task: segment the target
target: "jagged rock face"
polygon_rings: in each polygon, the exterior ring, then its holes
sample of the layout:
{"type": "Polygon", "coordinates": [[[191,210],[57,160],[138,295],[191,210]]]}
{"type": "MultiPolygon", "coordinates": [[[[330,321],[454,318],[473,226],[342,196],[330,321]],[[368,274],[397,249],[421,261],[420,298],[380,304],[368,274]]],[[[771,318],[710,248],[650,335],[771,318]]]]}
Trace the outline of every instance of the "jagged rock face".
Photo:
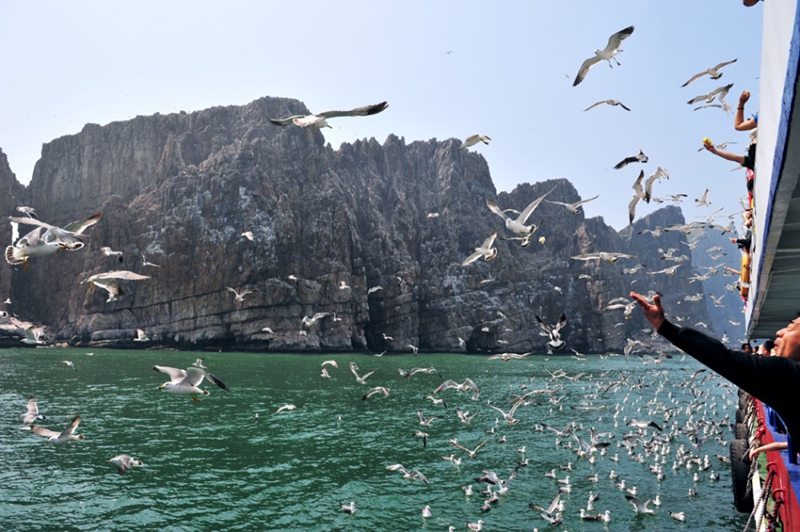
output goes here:
{"type": "MultiPolygon", "coordinates": [[[[382,145],[374,140],[345,144],[336,152],[321,137],[294,126],[283,128],[270,124],[267,118],[307,112],[298,101],[264,98],[243,107],[215,108],[195,113],[145,117],[103,126],[87,125],[81,133],[46,144],[29,187],[30,202],[47,222],[62,224],[103,210],[103,219],[89,231],[92,239],[86,249],[31,261],[30,269],[14,271],[13,289],[27,317],[48,324],[50,337],[84,344],[130,346],[136,327],[144,328],[155,341],[165,345],[245,349],[410,351],[409,344],[436,351],[545,350],[534,313],[553,324],[564,311],[569,321],[562,333],[569,345],[585,353],[619,349],[644,326],[640,312],[623,321],[621,311],[603,312],[607,300],[652,288],[676,299],[689,290],[682,276],[622,275],[622,269],[638,263],[658,264],[657,247],[681,247],[679,233],[665,234],[655,247],[653,238],[635,232],[652,224],[683,223],[679,209],[665,208],[636,223],[632,231],[618,233],[598,219],[586,219],[554,204],[542,203],[530,218],[546,241],[521,248],[519,241],[496,240],[497,258],[460,267],[460,262],[494,231],[510,238],[501,220],[485,206],[488,198],[517,211],[555,187],[548,199],[573,203],[581,198],[566,179],[520,185],[513,192],[497,194],[483,157],[458,148],[458,140],[407,143],[391,135],[382,145]],[[79,283],[91,274],[122,268],[152,277],[144,281],[121,281],[125,293],[118,301],[106,302],[106,293],[79,283]],[[568,258],[587,251],[621,251],[638,258],[611,264],[586,263],[568,258]],[[330,313],[311,327],[302,326],[301,317],[319,312],[330,313]],[[122,263],[97,251],[102,245],[124,252],[122,263]],[[229,288],[255,290],[240,303],[229,288]],[[158,266],[143,266],[142,254],[158,266]],[[252,230],[253,242],[240,235],[252,230]],[[592,279],[577,279],[584,272],[592,279]]],[[[702,320],[706,315],[701,303],[693,314],[702,320]]]]}

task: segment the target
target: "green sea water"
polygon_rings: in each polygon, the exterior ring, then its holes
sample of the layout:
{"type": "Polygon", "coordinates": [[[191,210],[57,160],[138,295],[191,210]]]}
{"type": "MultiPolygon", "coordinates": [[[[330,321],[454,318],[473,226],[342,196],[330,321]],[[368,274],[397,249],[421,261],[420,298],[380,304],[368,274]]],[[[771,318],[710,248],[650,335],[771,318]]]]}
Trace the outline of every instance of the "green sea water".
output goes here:
{"type": "MultiPolygon", "coordinates": [[[[378,357],[359,354],[309,355],[65,349],[9,349],[0,351],[0,531],[97,531],[428,530],[467,530],[466,522],[485,521],[484,530],[522,531],[555,529],[527,504],[549,505],[563,485],[543,474],[555,468],[559,479],[570,476],[571,492],[562,494],[565,505],[561,530],[742,530],[746,518],[733,510],[729,469],[714,454],[727,455],[736,398],[735,388],[708,372],[691,377],[701,366],[691,359],[677,357],[657,365],[642,358],[534,356],[506,363],[472,355],[430,354],[378,357]],[[201,356],[209,370],[231,388],[229,393],[206,381],[200,386],[212,393],[198,402],[157,389],[168,377],[151,369],[155,364],[186,368],[201,356]],[[28,398],[34,395],[46,420],[37,423],[59,432],[78,414],[84,441],[56,446],[19,426],[28,398]],[[590,427],[612,434],[607,454],[596,454],[594,465],[568,447],[576,445],[536,426],[542,422],[561,429],[574,420],[580,428],[575,433],[588,441],[590,427]],[[639,442],[630,452],[622,445],[631,418],[655,420],[670,441],[662,455],[649,454],[639,442]],[[396,370],[435,366],[444,378],[461,382],[468,376],[481,387],[480,398],[451,389],[436,394],[447,401],[447,408],[425,399],[443,380],[437,375],[420,374],[404,379],[396,370]],[[472,480],[488,469],[506,479],[524,457],[528,459],[492,511],[481,513],[483,486],[472,480]],[[519,422],[509,427],[487,404],[488,400],[508,411],[512,394],[555,388],[557,393],[532,395],[541,403],[517,408],[519,422]],[[659,495],[664,504],[651,515],[637,515],[616,484],[623,478],[643,501],[659,495]],[[612,523],[584,522],[578,516],[591,491],[601,494],[594,511],[611,510],[612,523]],[[124,452],[146,464],[120,477],[108,459],[124,452]],[[396,463],[423,472],[430,484],[410,481],[385,467],[396,463]],[[697,465],[672,467],[682,453],[708,458],[710,468],[702,472],[697,465]],[[450,444],[450,438],[471,449],[488,437],[488,441],[473,460],[450,444]],[[374,370],[366,385],[358,384],[347,366],[355,360],[362,374],[374,370]],[[456,407],[478,414],[468,426],[460,422],[455,413],[456,407]],[[681,428],[689,425],[706,438],[700,448],[681,428]],[[386,386],[391,393],[361,400],[371,386],[386,386]],[[428,428],[419,426],[418,408],[427,416],[443,415],[428,428]],[[337,360],[338,368],[328,367],[331,379],[320,377],[322,361],[337,360]],[[660,481],[648,466],[661,461],[666,478],[660,481]],[[356,502],[356,514],[341,512],[339,502],[356,502]],[[671,520],[668,511],[685,511],[686,523],[671,520]],[[429,433],[427,447],[413,434],[416,428],[429,433]],[[460,466],[441,458],[452,454],[464,458],[460,466]],[[472,483],[476,494],[466,497],[460,486],[472,483]],[[429,504],[433,517],[422,518],[421,509],[429,504]],[[272,414],[286,403],[298,408],[272,414]],[[630,373],[625,384],[609,386],[630,373]],[[720,480],[711,480],[712,470],[720,472],[720,480]],[[76,372],[61,361],[73,360],[76,372]],[[586,480],[596,473],[600,482],[586,480]],[[608,478],[613,469],[620,478],[608,478]]],[[[658,432],[647,428],[645,440],[658,432]]]]}

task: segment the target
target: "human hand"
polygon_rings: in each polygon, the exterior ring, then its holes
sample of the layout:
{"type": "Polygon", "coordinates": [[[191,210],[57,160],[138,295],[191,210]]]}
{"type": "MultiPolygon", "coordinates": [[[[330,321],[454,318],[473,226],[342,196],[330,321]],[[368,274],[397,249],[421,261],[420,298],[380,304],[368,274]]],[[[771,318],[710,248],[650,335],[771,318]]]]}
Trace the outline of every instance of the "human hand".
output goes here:
{"type": "Polygon", "coordinates": [[[653,299],[653,304],[651,304],[641,295],[632,291],[630,293],[630,297],[639,303],[645,317],[651,324],[656,332],[661,326],[665,320],[665,313],[660,299],[660,295],[656,294],[653,299]]]}
{"type": "Polygon", "coordinates": [[[749,100],[750,96],[750,92],[748,91],[743,91],[740,96],[739,101],[739,107],[742,107],[749,100]]]}
{"type": "Polygon", "coordinates": [[[711,140],[706,138],[707,139],[703,139],[703,145],[705,149],[713,153],[716,153],[716,149],[711,140]]]}

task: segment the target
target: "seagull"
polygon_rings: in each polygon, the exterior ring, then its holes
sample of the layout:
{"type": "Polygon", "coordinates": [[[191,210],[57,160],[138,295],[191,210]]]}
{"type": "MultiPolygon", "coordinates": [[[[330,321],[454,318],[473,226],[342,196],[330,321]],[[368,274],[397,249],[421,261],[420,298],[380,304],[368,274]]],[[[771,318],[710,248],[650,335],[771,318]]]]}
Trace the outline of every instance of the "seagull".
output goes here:
{"type": "Polygon", "coordinates": [[[705,94],[696,96],[687,102],[687,104],[692,105],[702,102],[709,104],[713,102],[715,98],[720,102],[724,104],[724,99],[732,87],[733,83],[727,85],[721,86],[705,94]]]}
{"type": "Polygon", "coordinates": [[[185,370],[171,367],[155,365],[153,369],[160,372],[165,373],[170,377],[170,381],[161,385],[158,389],[164,389],[168,392],[176,394],[190,394],[193,401],[199,402],[197,394],[211,395],[209,391],[202,390],[198,387],[205,377],[219,387],[227,391],[231,390],[221,381],[210,373],[198,367],[192,366],[185,370]]]}
{"type": "Polygon", "coordinates": [[[405,469],[402,465],[398,463],[386,467],[387,470],[394,471],[399,471],[403,473],[403,478],[411,481],[420,480],[426,484],[430,484],[427,479],[419,470],[415,469],[410,472],[405,469]]]}
{"type": "Polygon", "coordinates": [[[334,360],[327,360],[322,362],[321,366],[324,367],[327,365],[329,365],[337,369],[338,369],[338,365],[336,361],[334,360]]]}
{"type": "Polygon", "coordinates": [[[479,519],[476,523],[470,522],[466,522],[466,525],[469,529],[470,530],[474,532],[481,532],[483,529],[484,521],[483,521],[479,519]]]}
{"type": "Polygon", "coordinates": [[[650,503],[650,499],[643,504],[638,498],[629,494],[626,494],[625,497],[634,507],[636,513],[649,514],[655,514],[654,510],[648,508],[648,504],[650,503]]]}
{"type": "Polygon", "coordinates": [[[76,370],[74,362],[67,360],[62,361],[62,362],[74,370],[76,370]]]}
{"type": "Polygon", "coordinates": [[[486,204],[492,212],[504,219],[506,229],[522,237],[532,234],[536,229],[536,225],[525,225],[527,220],[533,212],[549,193],[553,191],[556,187],[552,189],[532,202],[520,213],[516,219],[512,219],[491,199],[486,199],[486,204]]]}
{"type": "Polygon", "coordinates": [[[491,438],[487,438],[472,450],[466,448],[458,444],[455,440],[451,439],[450,443],[457,448],[462,450],[468,453],[468,458],[474,459],[478,450],[486,444],[491,438]]]}
{"type": "Polygon", "coordinates": [[[60,433],[35,425],[31,425],[31,431],[40,436],[47,438],[47,443],[54,443],[58,444],[76,440],[83,440],[85,439],[83,435],[75,435],[74,432],[81,420],[81,416],[75,416],[70,424],[60,433]]]}
{"type": "Polygon", "coordinates": [[[357,372],[359,368],[357,366],[354,362],[350,362],[349,367],[351,371],[355,376],[358,383],[362,384],[366,384],[365,380],[376,371],[374,370],[363,375],[364,376],[359,376],[357,372]]]}
{"type": "Polygon", "coordinates": [[[73,222],[62,228],[51,225],[29,217],[25,218],[9,217],[10,221],[20,224],[39,226],[32,231],[17,240],[15,244],[6,248],[5,257],[9,264],[14,265],[25,263],[31,257],[45,256],[54,254],[61,250],[75,251],[83,248],[86,237],[82,234],[84,230],[98,222],[103,212],[99,212],[86,220],[73,222]]]}
{"type": "Polygon", "coordinates": [[[555,201],[546,200],[548,203],[560,205],[566,207],[568,211],[574,214],[578,214],[583,211],[578,209],[581,205],[594,200],[599,197],[599,195],[594,197],[576,202],[571,204],[555,201]]]}
{"type": "Polygon", "coordinates": [[[633,426],[639,428],[653,427],[659,431],[663,431],[661,427],[653,421],[642,421],[634,419],[630,419],[627,423],[627,426],[633,426]]]}
{"type": "Polygon", "coordinates": [[[442,404],[444,408],[447,408],[446,402],[442,399],[440,399],[436,398],[431,395],[428,395],[424,397],[424,399],[431,400],[434,406],[435,405],[442,404]]]}
{"type": "Polygon", "coordinates": [[[465,378],[464,382],[460,384],[454,381],[449,379],[445,381],[438,387],[434,391],[434,395],[440,392],[451,388],[455,388],[461,392],[466,392],[474,389],[478,395],[480,392],[479,388],[476,383],[469,378],[465,378]]]}
{"type": "Polygon", "coordinates": [[[328,312],[319,312],[310,317],[306,315],[302,319],[302,325],[307,328],[310,328],[314,326],[318,320],[322,319],[330,315],[328,312]]]}
{"type": "Polygon", "coordinates": [[[27,345],[44,345],[47,343],[41,339],[44,332],[44,326],[38,327],[31,326],[26,328],[25,327],[25,331],[26,337],[20,341],[27,345]]]}
{"type": "Polygon", "coordinates": [[[370,389],[362,398],[363,401],[379,393],[382,393],[384,397],[388,397],[390,390],[387,388],[380,386],[370,389]]]}
{"type": "Polygon", "coordinates": [[[595,56],[585,60],[581,66],[574,82],[572,86],[576,86],[581,83],[588,73],[590,68],[602,60],[608,61],[609,66],[613,68],[611,61],[612,58],[620,67],[620,64],[615,56],[622,51],[620,48],[622,41],[630,36],[634,30],[634,26],[630,26],[610,36],[606,47],[602,50],[594,50],[595,56]]]}
{"type": "Polygon", "coordinates": [[[107,461],[116,465],[117,469],[119,475],[123,475],[134,466],[140,467],[144,465],[142,461],[134,459],[134,458],[128,455],[123,454],[114,457],[107,461]]]}
{"type": "Polygon", "coordinates": [[[584,110],[584,112],[603,104],[607,104],[613,106],[619,106],[626,110],[626,111],[630,111],[630,109],[619,101],[611,99],[602,100],[595,103],[590,106],[584,110]]]}
{"type": "Polygon", "coordinates": [[[90,289],[96,286],[106,290],[109,294],[106,302],[116,301],[118,297],[124,295],[124,291],[120,287],[117,281],[118,279],[133,280],[141,280],[148,279],[151,277],[124,270],[119,270],[92,275],[80,283],[90,283],[90,289]]]}
{"type": "Polygon", "coordinates": [[[147,342],[151,340],[141,328],[136,328],[137,336],[133,341],[136,342],[147,342]]]}
{"type": "Polygon", "coordinates": [[[245,289],[240,292],[235,289],[231,287],[227,287],[227,290],[233,293],[235,301],[240,302],[240,303],[244,301],[244,297],[249,294],[257,291],[258,290],[245,289]]]}
{"type": "Polygon", "coordinates": [[[254,241],[254,233],[251,231],[246,231],[242,233],[241,234],[241,235],[250,241],[254,241]]]}
{"type": "Polygon", "coordinates": [[[39,413],[38,407],[35,399],[32,395],[28,400],[27,407],[27,412],[18,416],[23,418],[23,424],[29,425],[33,423],[37,420],[46,420],[46,416],[39,413]]]}
{"type": "Polygon", "coordinates": [[[529,503],[529,507],[534,510],[540,511],[543,518],[547,520],[552,524],[556,524],[555,521],[559,521],[554,513],[559,507],[561,493],[558,493],[555,498],[550,504],[547,509],[541,507],[532,503],[529,503]]]}
{"type": "Polygon", "coordinates": [[[481,142],[488,145],[488,141],[492,139],[488,136],[477,134],[473,134],[468,137],[464,140],[462,144],[459,148],[459,150],[470,147],[477,144],[481,142]]]}
{"type": "Polygon", "coordinates": [[[273,414],[274,415],[275,415],[283,411],[289,411],[296,410],[297,407],[293,404],[287,404],[278,408],[273,414]]]}
{"type": "Polygon", "coordinates": [[[205,365],[204,364],[204,358],[197,358],[195,362],[192,363],[192,366],[197,367],[201,369],[207,369],[205,365]]]}
{"type": "Polygon", "coordinates": [[[357,513],[356,512],[356,503],[352,502],[348,505],[346,505],[340,502],[340,509],[346,513],[351,514],[357,513]]]}
{"type": "Polygon", "coordinates": [[[383,287],[381,286],[373,286],[375,287],[370,287],[367,292],[367,294],[371,294],[375,292],[383,289],[383,287]]]}
{"type": "Polygon", "coordinates": [[[106,256],[117,257],[119,262],[123,262],[123,252],[119,251],[114,251],[111,247],[105,246],[100,248],[100,251],[106,256]]]}
{"type": "Polygon", "coordinates": [[[523,396],[523,397],[516,401],[513,405],[510,411],[507,413],[501,409],[491,404],[491,401],[487,401],[487,405],[491,408],[495,410],[500,413],[503,418],[508,425],[513,425],[520,421],[518,419],[514,418],[514,414],[517,408],[524,403],[524,401],[527,396],[523,396]]]}
{"type": "Polygon", "coordinates": [[[320,376],[324,378],[331,378],[326,368],[323,367],[321,371],[321,375],[320,376]]]}
{"type": "Polygon", "coordinates": [[[412,344],[407,344],[406,347],[410,348],[414,356],[418,356],[418,351],[419,351],[418,347],[412,344]]]}
{"type": "Polygon", "coordinates": [[[612,264],[621,259],[635,258],[634,255],[612,252],[597,252],[595,253],[586,253],[581,255],[569,257],[576,260],[584,260],[584,261],[600,259],[612,264]]]}
{"type": "Polygon", "coordinates": [[[427,446],[427,439],[429,435],[429,434],[417,429],[417,430],[414,431],[413,436],[416,437],[421,437],[423,442],[423,447],[426,448],[427,446]]]}
{"type": "Polygon", "coordinates": [[[560,335],[560,329],[566,324],[567,320],[566,316],[563,312],[558,322],[554,325],[551,325],[545,322],[537,315],[535,317],[541,328],[548,334],[550,339],[547,344],[551,348],[555,350],[561,349],[565,344],[560,335]]]}
{"type": "Polygon", "coordinates": [[[33,218],[37,218],[34,208],[27,206],[17,206],[16,209],[17,211],[25,214],[33,218]]]}
{"type": "Polygon", "coordinates": [[[463,267],[477,260],[482,257],[489,261],[494,259],[497,254],[497,248],[492,247],[499,231],[496,231],[482,243],[480,247],[475,248],[475,251],[462,262],[459,266],[463,267]]]}
{"type": "Polygon", "coordinates": [[[704,193],[700,199],[695,199],[696,206],[699,207],[706,206],[710,206],[711,204],[707,199],[708,197],[709,189],[706,189],[704,193]]]}
{"type": "Polygon", "coordinates": [[[711,79],[715,80],[720,78],[722,76],[722,72],[719,72],[720,69],[737,61],[737,59],[720,63],[713,67],[707,69],[697,74],[692,77],[685,83],[680,87],[685,87],[694,81],[705,75],[709,75],[711,79]]]}
{"type": "Polygon", "coordinates": [[[635,210],[636,206],[640,200],[646,197],[646,194],[642,185],[642,180],[644,177],[644,171],[642,170],[639,175],[632,187],[635,191],[632,199],[628,206],[629,222],[631,225],[635,217],[635,210]]]}
{"type": "Polygon", "coordinates": [[[649,159],[643,152],[640,148],[636,155],[627,157],[615,165],[614,168],[618,170],[626,166],[630,163],[637,163],[635,162],[647,163],[649,159]]]}
{"type": "Polygon", "coordinates": [[[676,520],[681,522],[685,522],[685,513],[683,512],[674,512],[670,511],[669,514],[672,518],[676,520]]]}
{"type": "Polygon", "coordinates": [[[285,118],[277,119],[269,119],[270,123],[280,126],[285,126],[293,123],[298,126],[303,127],[310,127],[312,132],[325,127],[333,128],[327,123],[327,119],[339,117],[366,116],[377,114],[383,111],[388,107],[388,103],[384,101],[378,104],[365,106],[346,111],[334,110],[316,114],[300,115],[293,115],[285,118]]]}
{"type": "Polygon", "coordinates": [[[148,261],[144,253],[141,253],[142,259],[142,265],[145,266],[150,266],[160,268],[160,265],[153,263],[148,261]]]}
{"type": "Polygon", "coordinates": [[[430,427],[432,422],[437,419],[443,419],[443,416],[434,416],[426,417],[418,408],[417,413],[420,420],[419,424],[426,427],[430,427]]]}

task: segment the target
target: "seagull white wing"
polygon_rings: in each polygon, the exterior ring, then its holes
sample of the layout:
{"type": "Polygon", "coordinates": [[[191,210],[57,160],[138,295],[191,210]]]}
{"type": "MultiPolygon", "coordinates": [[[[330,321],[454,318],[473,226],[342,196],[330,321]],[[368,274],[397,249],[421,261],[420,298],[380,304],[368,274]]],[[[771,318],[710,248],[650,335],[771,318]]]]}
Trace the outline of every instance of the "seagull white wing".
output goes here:
{"type": "Polygon", "coordinates": [[[155,365],[153,369],[160,372],[167,374],[169,377],[171,382],[181,382],[186,376],[186,371],[182,369],[164,366],[155,365]]]}
{"type": "Polygon", "coordinates": [[[581,66],[573,84],[575,86],[583,81],[588,73],[591,67],[601,61],[601,58],[598,56],[594,56],[584,61],[581,66]]]}
{"type": "Polygon", "coordinates": [[[499,216],[504,220],[508,220],[509,218],[504,211],[500,209],[498,205],[492,199],[487,199],[486,202],[487,205],[491,211],[499,216]]]}
{"type": "Polygon", "coordinates": [[[197,367],[192,366],[188,368],[185,372],[185,376],[181,382],[181,384],[187,384],[191,386],[199,386],[199,385],[207,375],[205,371],[197,367]]]}
{"type": "Polygon", "coordinates": [[[31,425],[31,431],[40,436],[47,438],[52,438],[57,437],[62,433],[53,431],[37,425],[31,425]]]}
{"type": "Polygon", "coordinates": [[[280,119],[274,119],[270,118],[269,120],[272,124],[281,126],[285,126],[293,123],[295,119],[300,119],[304,118],[310,115],[293,115],[288,117],[280,119]]]}
{"type": "Polygon", "coordinates": [[[84,282],[108,279],[142,280],[151,278],[150,277],[125,270],[117,270],[119,271],[114,271],[97,274],[90,277],[84,282]]]}
{"type": "Polygon", "coordinates": [[[615,33],[610,36],[607,45],[603,51],[607,53],[617,51],[621,45],[622,41],[627,38],[632,34],[634,30],[634,26],[630,26],[626,28],[615,33]]]}
{"type": "Polygon", "coordinates": [[[557,187],[553,187],[552,189],[543,195],[532,202],[522,211],[516,221],[524,225],[531,214],[535,210],[548,194],[552,192],[557,187]]]}
{"type": "Polygon", "coordinates": [[[73,434],[77,428],[81,420],[81,416],[76,416],[71,422],[60,434],[60,436],[65,436],[73,434]]]}
{"type": "Polygon", "coordinates": [[[31,397],[28,402],[27,405],[27,414],[30,415],[38,416],[39,414],[38,406],[34,397],[31,397]]]}
{"type": "Polygon", "coordinates": [[[324,118],[330,118],[352,116],[367,116],[376,114],[382,112],[388,107],[388,103],[385,101],[378,104],[370,105],[357,108],[347,111],[334,110],[316,114],[316,116],[324,118]]]}

